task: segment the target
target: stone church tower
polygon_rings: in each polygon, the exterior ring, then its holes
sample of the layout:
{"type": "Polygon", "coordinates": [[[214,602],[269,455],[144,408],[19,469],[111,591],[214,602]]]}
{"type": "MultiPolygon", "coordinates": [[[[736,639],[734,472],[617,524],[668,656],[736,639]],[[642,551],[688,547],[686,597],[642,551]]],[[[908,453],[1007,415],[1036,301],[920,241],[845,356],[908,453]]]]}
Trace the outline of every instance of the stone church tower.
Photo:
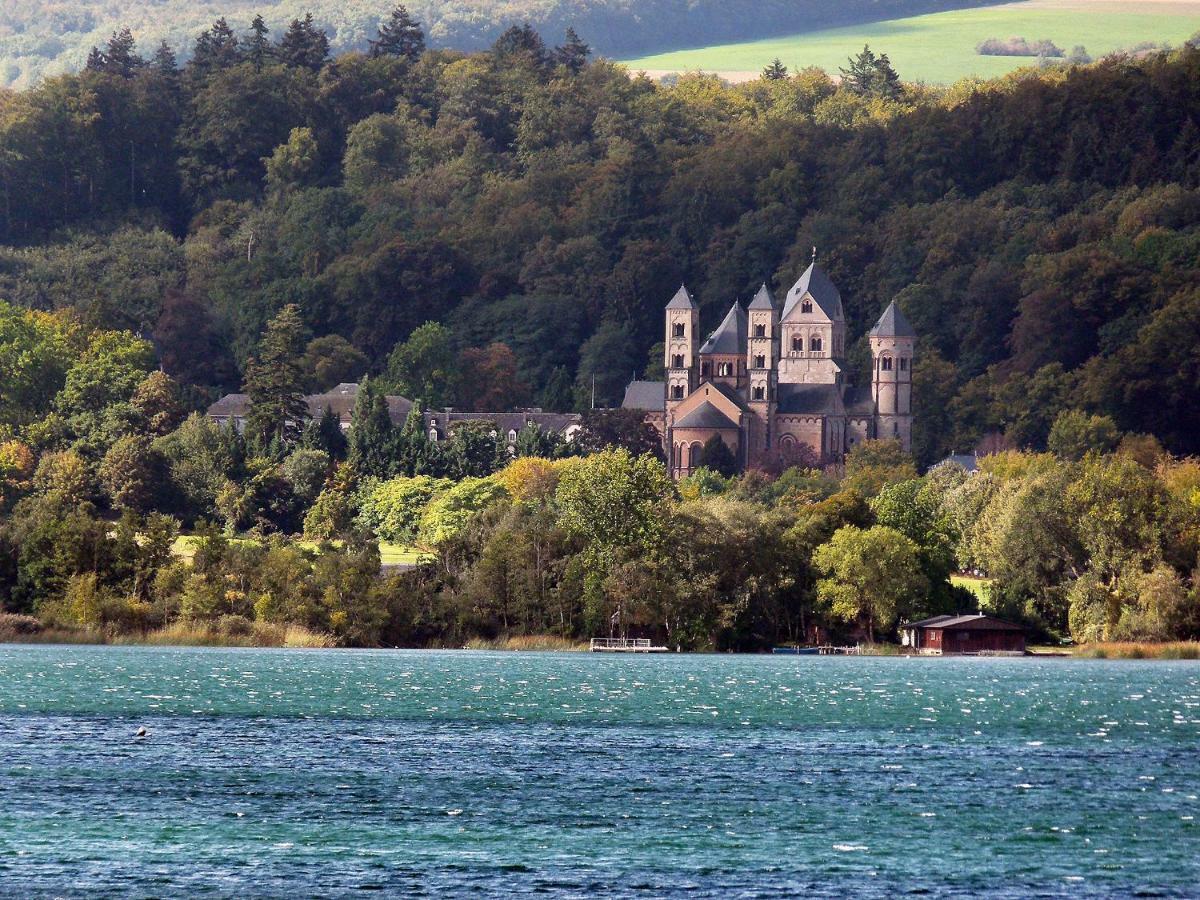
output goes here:
{"type": "Polygon", "coordinates": [[[697,385],[699,336],[699,308],[685,287],[681,286],[666,307],[665,355],[664,364],[667,375],[666,392],[666,408],[669,416],[671,410],[690,395],[697,385]]]}
{"type": "Polygon", "coordinates": [[[911,450],[912,420],[912,373],[916,333],[893,299],[869,334],[869,341],[872,354],[872,392],[876,413],[876,436],[881,439],[898,438],[906,452],[911,450]]]}

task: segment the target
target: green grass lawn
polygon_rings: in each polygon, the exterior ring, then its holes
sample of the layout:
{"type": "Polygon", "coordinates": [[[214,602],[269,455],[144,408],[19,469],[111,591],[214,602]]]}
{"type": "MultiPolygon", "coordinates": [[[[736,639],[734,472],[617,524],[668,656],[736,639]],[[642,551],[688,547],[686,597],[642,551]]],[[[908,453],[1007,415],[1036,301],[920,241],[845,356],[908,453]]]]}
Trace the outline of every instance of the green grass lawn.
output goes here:
{"type": "MultiPolygon", "coordinates": [[[[419,549],[380,541],[379,547],[382,566],[403,565],[415,565],[430,558],[430,554],[419,549]]],[[[177,538],[173,546],[173,553],[178,558],[190,561],[194,556],[199,538],[191,535],[182,535],[177,538]]],[[[317,541],[300,541],[297,545],[310,549],[316,549],[317,541]]],[[[250,543],[250,538],[234,538],[232,543],[250,543]]]]}
{"type": "Polygon", "coordinates": [[[867,43],[877,52],[887,53],[903,80],[947,84],[967,76],[995,77],[1037,61],[1026,57],[979,56],[975,45],[988,38],[1024,37],[1031,41],[1049,39],[1068,53],[1077,45],[1084,45],[1092,58],[1146,41],[1167,42],[1176,46],[1200,30],[1200,2],[1114,2],[1110,0],[1030,0],[1001,6],[947,12],[812,32],[746,43],[728,44],[666,53],[625,61],[633,71],[661,72],[695,70],[729,73],[756,73],[777,57],[792,70],[815,65],[833,74],[867,43]]]}
{"type": "Polygon", "coordinates": [[[986,605],[989,601],[989,595],[991,584],[991,579],[956,574],[951,576],[950,580],[953,585],[967,589],[977,597],[982,605],[986,605]]]}

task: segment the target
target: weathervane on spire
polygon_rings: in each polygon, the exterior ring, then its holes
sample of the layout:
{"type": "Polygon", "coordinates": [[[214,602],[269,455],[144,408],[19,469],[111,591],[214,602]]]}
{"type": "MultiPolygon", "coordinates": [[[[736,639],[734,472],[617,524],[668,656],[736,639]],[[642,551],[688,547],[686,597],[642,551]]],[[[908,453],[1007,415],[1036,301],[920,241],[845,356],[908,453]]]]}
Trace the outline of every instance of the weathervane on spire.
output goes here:
{"type": "Polygon", "coordinates": [[[814,245],[812,248],[812,263],[816,264],[815,263],[817,256],[817,247],[814,245]]]}

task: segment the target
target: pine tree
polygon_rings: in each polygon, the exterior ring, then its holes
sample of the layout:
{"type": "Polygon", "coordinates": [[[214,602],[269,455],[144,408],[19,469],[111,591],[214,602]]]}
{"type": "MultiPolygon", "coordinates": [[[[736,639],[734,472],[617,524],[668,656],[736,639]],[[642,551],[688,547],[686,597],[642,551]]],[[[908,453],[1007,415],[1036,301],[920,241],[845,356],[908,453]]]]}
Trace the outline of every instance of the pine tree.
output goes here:
{"type": "Polygon", "coordinates": [[[373,59],[387,55],[402,57],[415,62],[425,50],[425,37],[419,21],[413,19],[404,6],[397,6],[389,20],[381,24],[378,30],[376,39],[370,41],[370,54],[373,59]]]}
{"type": "Polygon", "coordinates": [[[531,67],[538,68],[545,66],[549,59],[544,43],[540,35],[528,22],[521,26],[512,26],[502,33],[492,46],[492,51],[495,56],[507,60],[521,60],[531,67]]]}
{"type": "Polygon", "coordinates": [[[177,56],[164,39],[155,52],[151,62],[151,68],[161,76],[173,79],[178,75],[177,56]]]}
{"type": "Polygon", "coordinates": [[[107,71],[124,78],[131,78],[141,69],[145,66],[145,62],[136,52],[136,42],[129,28],[125,28],[113,34],[108,43],[105,54],[107,71]]]}
{"type": "Polygon", "coordinates": [[[309,422],[305,429],[301,439],[301,444],[305,449],[320,450],[329,454],[332,459],[339,460],[344,458],[347,450],[347,439],[341,428],[340,418],[328,405],[320,417],[309,422]]]}
{"type": "Polygon", "coordinates": [[[885,54],[878,56],[865,44],[864,49],[859,55],[848,60],[849,68],[840,69],[843,85],[853,93],[861,97],[872,98],[876,97],[895,100],[902,96],[903,88],[898,75],[885,54]]]}
{"type": "Polygon", "coordinates": [[[393,469],[395,435],[386,400],[376,382],[365,376],[360,385],[352,415],[348,444],[348,461],[361,476],[389,477],[393,469]]]}
{"type": "Polygon", "coordinates": [[[256,355],[247,364],[244,389],[250,400],[250,410],[247,423],[247,437],[259,448],[267,447],[275,438],[286,444],[297,440],[308,416],[308,408],[304,396],[305,376],[300,364],[306,341],[306,330],[297,305],[289,304],[268,324],[256,355]]]}
{"type": "Polygon", "coordinates": [[[216,20],[211,28],[197,37],[190,64],[190,71],[200,77],[204,77],[216,71],[229,68],[241,62],[241,53],[238,38],[223,17],[216,20]]]}
{"type": "Polygon", "coordinates": [[[325,32],[315,26],[312,14],[308,13],[303,20],[293,19],[278,46],[278,53],[281,60],[285,65],[318,71],[324,67],[329,55],[329,41],[325,32]]]}
{"type": "Polygon", "coordinates": [[[573,73],[578,74],[586,65],[591,52],[590,46],[581,40],[578,35],[572,27],[567,27],[564,43],[554,50],[554,60],[556,64],[564,66],[573,73]]]}
{"type": "Polygon", "coordinates": [[[781,61],[777,56],[763,71],[762,76],[764,80],[782,80],[787,78],[789,73],[787,68],[781,61]]]}
{"type": "Polygon", "coordinates": [[[429,474],[432,470],[431,460],[433,449],[425,432],[424,419],[420,401],[415,401],[395,441],[395,459],[394,472],[411,477],[422,474],[429,474]]]}
{"type": "Polygon", "coordinates": [[[256,15],[250,27],[250,33],[243,41],[244,52],[245,58],[253,64],[256,70],[261,70],[270,60],[274,53],[274,49],[271,45],[268,35],[269,31],[261,15],[256,15]]]}

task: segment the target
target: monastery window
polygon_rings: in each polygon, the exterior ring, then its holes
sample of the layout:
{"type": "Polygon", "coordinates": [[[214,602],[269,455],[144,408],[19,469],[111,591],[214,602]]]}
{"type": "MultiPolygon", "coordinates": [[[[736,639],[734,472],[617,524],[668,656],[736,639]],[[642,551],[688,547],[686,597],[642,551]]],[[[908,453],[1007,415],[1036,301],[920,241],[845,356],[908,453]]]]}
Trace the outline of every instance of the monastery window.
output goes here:
{"type": "Polygon", "coordinates": [[[438,442],[439,438],[438,431],[436,427],[431,427],[429,434],[429,440],[434,443],[438,442]]]}
{"type": "Polygon", "coordinates": [[[765,359],[765,355],[756,355],[754,358],[754,367],[757,369],[762,369],[766,368],[765,359]]]}
{"type": "Polygon", "coordinates": [[[810,351],[822,351],[822,338],[814,336],[810,340],[810,351]]]}
{"type": "Polygon", "coordinates": [[[673,324],[673,336],[678,338],[685,337],[685,325],[681,322],[677,322],[673,324]]]}
{"type": "Polygon", "coordinates": [[[683,354],[675,354],[672,358],[672,367],[677,368],[684,368],[684,358],[683,354]]]}
{"type": "Polygon", "coordinates": [[[729,377],[734,375],[733,364],[728,362],[722,362],[718,364],[718,377],[729,377]]]}
{"type": "Polygon", "coordinates": [[[676,384],[671,386],[671,399],[676,400],[680,400],[684,398],[684,389],[683,385],[676,384]]]}
{"type": "Polygon", "coordinates": [[[792,350],[795,352],[801,352],[803,349],[803,338],[800,336],[794,336],[792,339],[792,350]]]}
{"type": "Polygon", "coordinates": [[[753,389],[753,399],[761,401],[765,399],[765,388],[762,386],[755,386],[753,389]]]}
{"type": "Polygon", "coordinates": [[[517,431],[511,428],[508,434],[508,443],[515,443],[517,439],[517,431]]]}
{"type": "Polygon", "coordinates": [[[710,363],[703,362],[701,366],[701,373],[702,377],[709,377],[711,373],[711,367],[710,363]]]}
{"type": "Polygon", "coordinates": [[[881,369],[884,371],[891,371],[893,367],[892,364],[892,358],[886,356],[881,358],[881,369]]]}
{"type": "Polygon", "coordinates": [[[755,337],[761,338],[765,336],[766,329],[764,324],[755,324],[755,337]]]}
{"type": "Polygon", "coordinates": [[[804,300],[801,305],[801,313],[811,313],[813,308],[810,300],[804,300]]]}
{"type": "Polygon", "coordinates": [[[899,358],[899,371],[906,371],[908,367],[908,359],[903,357],[899,358]]]}

